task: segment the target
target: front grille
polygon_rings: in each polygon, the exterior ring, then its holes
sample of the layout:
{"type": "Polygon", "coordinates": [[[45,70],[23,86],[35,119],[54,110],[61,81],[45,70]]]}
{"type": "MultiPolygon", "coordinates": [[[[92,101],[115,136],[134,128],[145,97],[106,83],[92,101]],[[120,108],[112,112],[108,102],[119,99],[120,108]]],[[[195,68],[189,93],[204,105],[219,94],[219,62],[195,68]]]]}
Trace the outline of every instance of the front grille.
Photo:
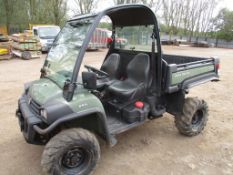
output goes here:
{"type": "Polygon", "coordinates": [[[38,115],[40,115],[40,106],[35,100],[31,99],[30,104],[30,108],[33,110],[31,111],[38,115]]]}

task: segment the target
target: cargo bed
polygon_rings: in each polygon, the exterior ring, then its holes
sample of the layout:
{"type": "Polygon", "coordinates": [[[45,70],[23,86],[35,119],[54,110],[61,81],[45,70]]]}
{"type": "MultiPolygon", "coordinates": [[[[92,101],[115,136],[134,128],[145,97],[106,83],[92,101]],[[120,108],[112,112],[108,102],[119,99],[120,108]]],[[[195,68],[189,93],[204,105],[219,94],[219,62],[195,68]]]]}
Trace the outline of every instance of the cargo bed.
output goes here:
{"type": "Polygon", "coordinates": [[[207,82],[207,81],[218,80],[218,74],[219,60],[215,58],[196,57],[192,57],[175,55],[163,55],[163,77],[164,87],[166,92],[171,93],[178,91],[181,89],[188,89],[194,86],[207,82]]]}

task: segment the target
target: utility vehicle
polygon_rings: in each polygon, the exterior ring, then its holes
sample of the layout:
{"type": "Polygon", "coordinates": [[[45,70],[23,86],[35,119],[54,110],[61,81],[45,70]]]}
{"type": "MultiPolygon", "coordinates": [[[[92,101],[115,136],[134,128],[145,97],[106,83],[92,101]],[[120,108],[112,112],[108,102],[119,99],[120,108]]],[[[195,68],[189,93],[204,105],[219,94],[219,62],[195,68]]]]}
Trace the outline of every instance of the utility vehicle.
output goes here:
{"type": "Polygon", "coordinates": [[[194,136],[200,133],[206,125],[208,112],[208,108],[206,102],[197,98],[184,98],[190,88],[209,81],[218,80],[219,60],[214,58],[192,57],[169,55],[162,54],[160,40],[158,24],[155,16],[151,9],[143,5],[124,5],[112,7],[97,14],[78,16],[68,21],[55,40],[42,68],[40,79],[26,84],[24,93],[19,100],[19,106],[16,112],[21,130],[27,142],[33,144],[46,144],[41,161],[44,171],[50,174],[90,174],[100,158],[100,147],[96,137],[104,139],[111,147],[117,143],[116,136],[121,133],[162,116],[166,112],[174,115],[175,123],[179,131],[186,136],[194,136]],[[80,67],[92,36],[100,21],[106,15],[112,20],[113,41],[100,69],[85,64],[87,71],[81,71],[80,67]],[[119,37],[123,36],[128,40],[128,44],[123,48],[115,45],[115,35],[119,37]]]}
{"type": "Polygon", "coordinates": [[[39,39],[41,44],[42,49],[40,50],[43,52],[48,52],[52,45],[54,40],[59,32],[60,32],[60,27],[55,25],[31,25],[32,31],[35,36],[38,36],[39,39]]]}

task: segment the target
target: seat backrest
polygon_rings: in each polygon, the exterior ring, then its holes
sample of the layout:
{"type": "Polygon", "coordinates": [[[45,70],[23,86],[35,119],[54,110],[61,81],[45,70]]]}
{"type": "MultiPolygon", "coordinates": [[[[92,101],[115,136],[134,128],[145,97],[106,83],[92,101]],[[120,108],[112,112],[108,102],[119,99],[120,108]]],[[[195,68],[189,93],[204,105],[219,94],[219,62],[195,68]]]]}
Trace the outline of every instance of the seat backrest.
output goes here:
{"type": "Polygon", "coordinates": [[[130,79],[136,82],[137,83],[141,83],[143,82],[147,84],[149,80],[150,60],[149,55],[142,53],[138,54],[129,62],[129,63],[127,67],[127,79],[130,79]]]}
{"type": "Polygon", "coordinates": [[[101,70],[107,73],[108,73],[110,78],[119,78],[119,73],[120,59],[120,55],[115,53],[111,54],[106,58],[106,59],[101,67],[101,70]]]}

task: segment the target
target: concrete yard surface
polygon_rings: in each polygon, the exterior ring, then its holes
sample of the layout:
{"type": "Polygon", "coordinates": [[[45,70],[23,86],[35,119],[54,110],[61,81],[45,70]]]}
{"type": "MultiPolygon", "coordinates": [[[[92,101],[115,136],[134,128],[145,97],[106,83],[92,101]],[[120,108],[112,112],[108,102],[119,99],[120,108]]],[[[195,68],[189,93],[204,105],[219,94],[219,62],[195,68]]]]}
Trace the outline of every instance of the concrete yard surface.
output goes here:
{"type": "MultiPolygon", "coordinates": [[[[117,136],[118,144],[112,148],[108,147],[103,141],[100,141],[101,147],[101,159],[93,175],[192,175],[233,175],[233,50],[227,49],[181,47],[166,46],[163,53],[196,56],[219,56],[221,63],[220,71],[221,81],[217,82],[210,82],[191,89],[189,96],[197,96],[204,99],[209,104],[209,121],[204,131],[199,135],[191,138],[180,135],[174,124],[174,117],[168,114],[161,118],[157,119],[117,136]]],[[[40,69],[43,63],[45,56],[43,58],[26,61],[18,59],[0,61],[0,107],[0,175],[43,175],[40,163],[43,146],[38,146],[27,144],[24,139],[19,129],[17,118],[15,116],[15,111],[17,107],[17,101],[23,91],[23,84],[39,78],[40,74],[40,69]]],[[[90,65],[99,67],[107,51],[105,50],[94,52],[87,52],[85,62],[90,65]]]]}

